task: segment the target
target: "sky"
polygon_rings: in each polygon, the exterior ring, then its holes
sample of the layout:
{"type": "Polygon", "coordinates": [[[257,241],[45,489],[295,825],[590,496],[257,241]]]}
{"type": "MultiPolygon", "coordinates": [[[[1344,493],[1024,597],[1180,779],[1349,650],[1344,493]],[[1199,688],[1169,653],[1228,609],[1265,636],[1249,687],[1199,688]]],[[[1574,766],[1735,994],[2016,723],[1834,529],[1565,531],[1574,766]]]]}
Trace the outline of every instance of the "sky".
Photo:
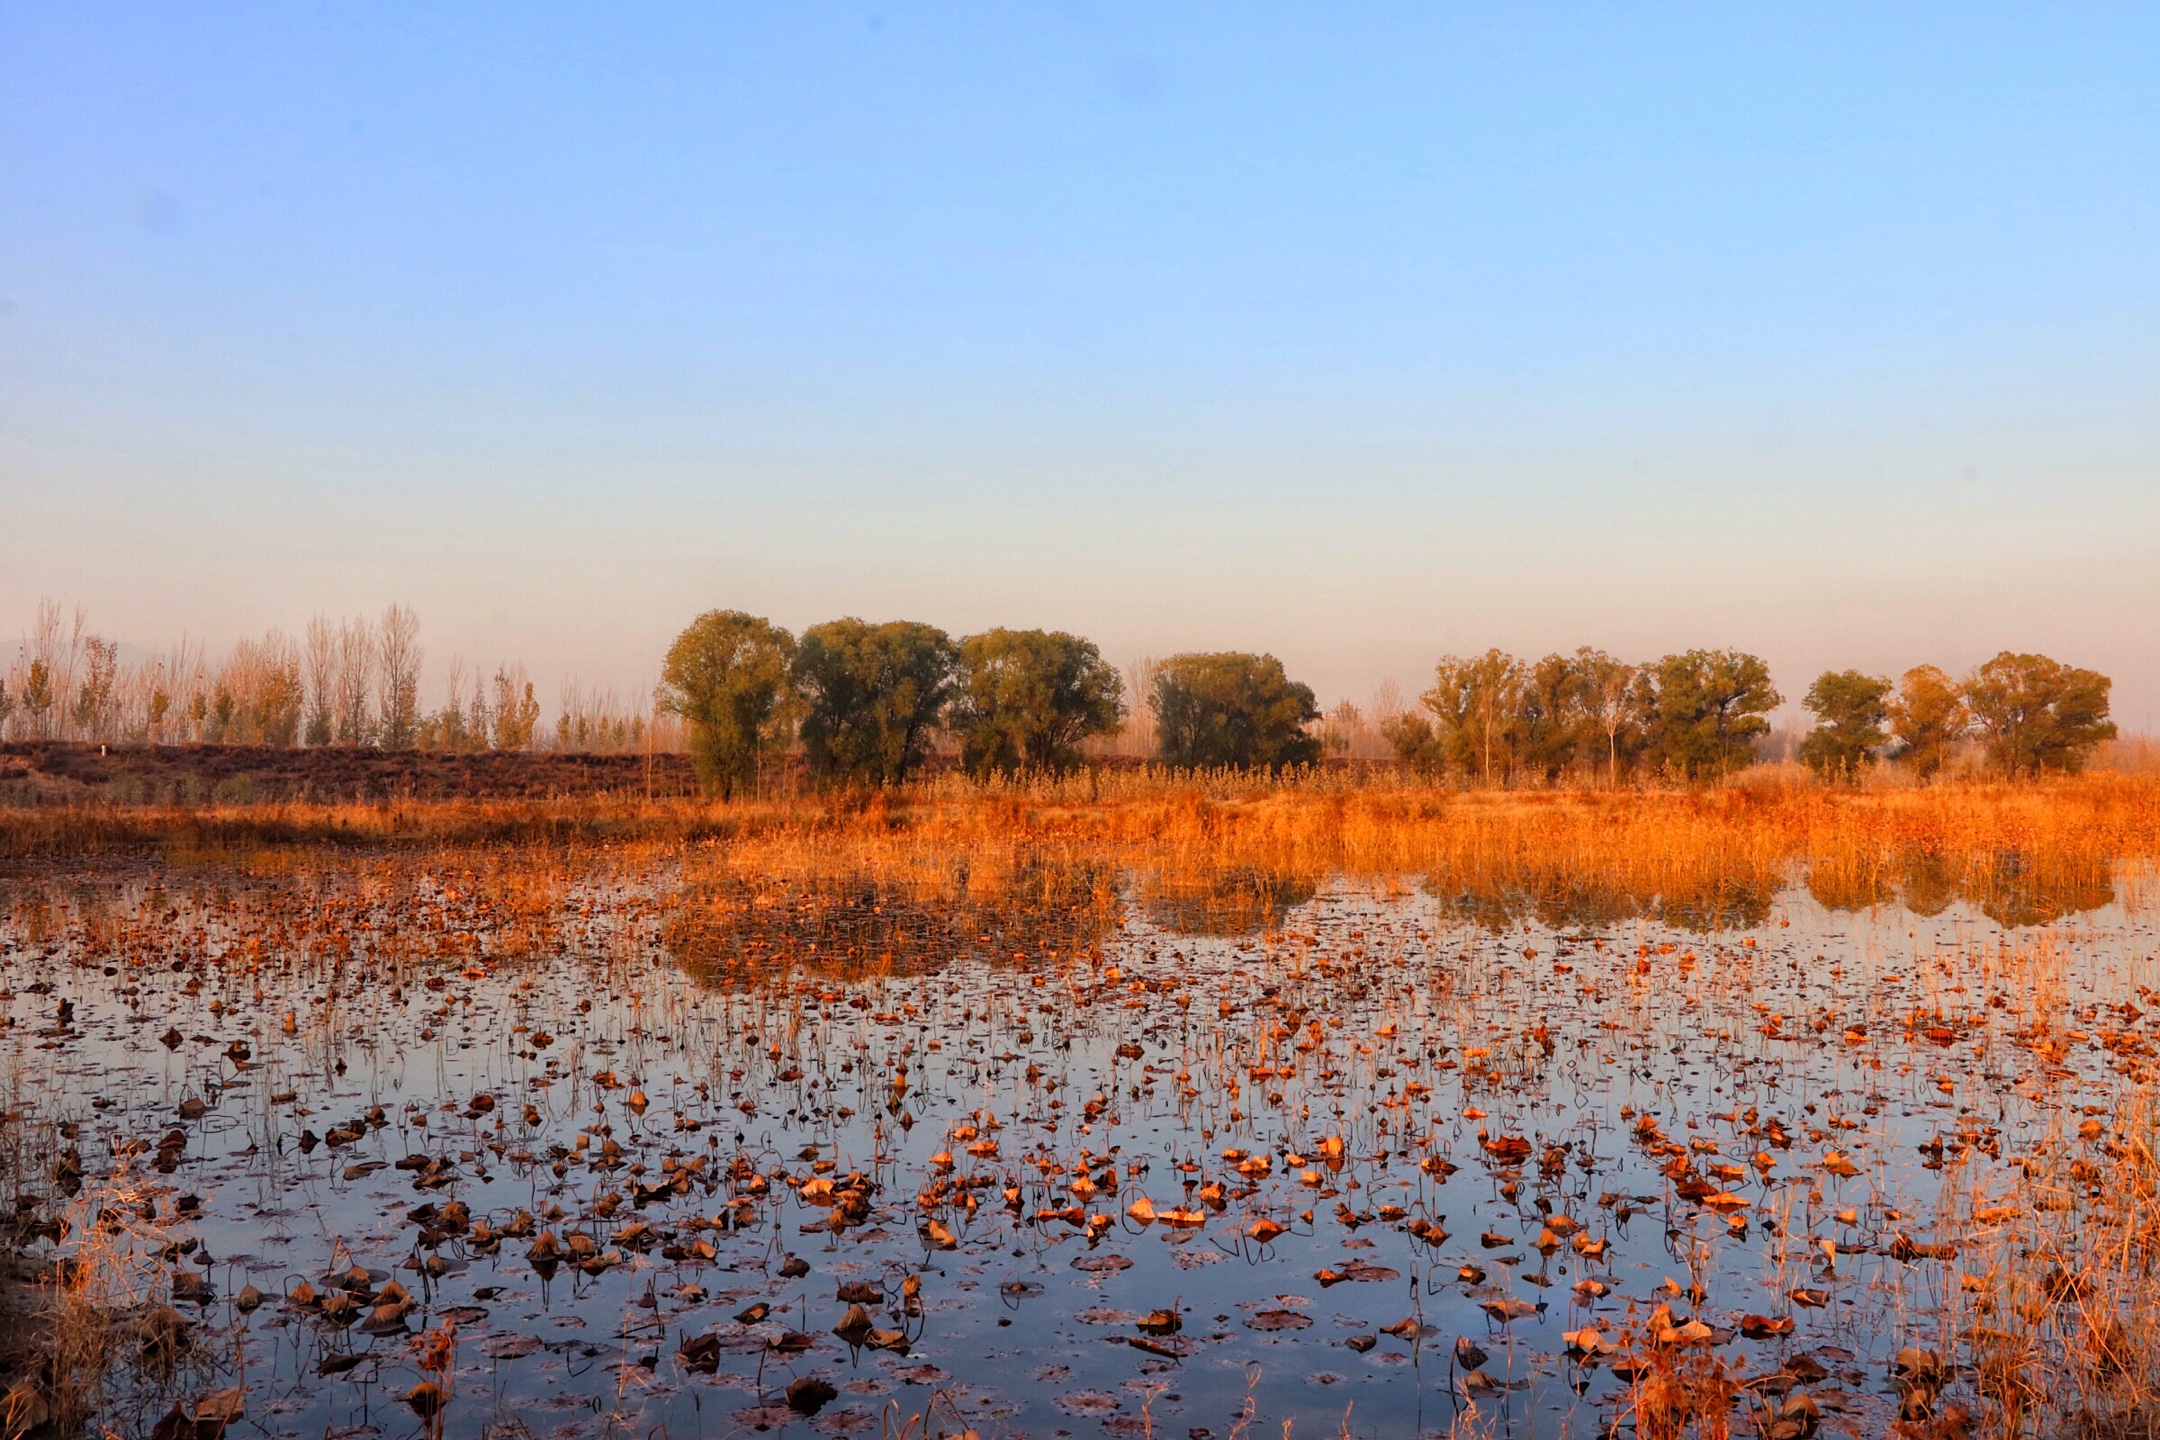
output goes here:
{"type": "Polygon", "coordinates": [[[438,683],[451,654],[632,692],[650,684],[668,640],[700,610],[741,607],[796,629],[835,616],[1071,629],[1118,661],[1197,648],[1270,650],[1327,700],[1423,686],[1439,653],[1599,646],[1633,659],[1701,645],[1755,650],[1794,699],[1822,668],[1968,667],[2002,649],[2038,650],[2112,674],[2124,729],[2154,730],[2160,693],[2160,10],[2152,6],[743,5],[15,4],[0,6],[0,631],[28,626],[40,597],[88,607],[94,628],[146,648],[412,604],[438,683]]]}

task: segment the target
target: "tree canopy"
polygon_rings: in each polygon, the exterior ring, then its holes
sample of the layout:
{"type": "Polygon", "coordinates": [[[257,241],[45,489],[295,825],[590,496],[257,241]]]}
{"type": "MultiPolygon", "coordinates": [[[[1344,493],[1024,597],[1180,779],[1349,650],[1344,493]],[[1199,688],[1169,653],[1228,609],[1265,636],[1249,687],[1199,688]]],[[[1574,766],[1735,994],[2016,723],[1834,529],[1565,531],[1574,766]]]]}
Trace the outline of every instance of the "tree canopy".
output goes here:
{"type": "Polygon", "coordinates": [[[1115,733],[1124,714],[1122,679],[1093,643],[1062,632],[999,629],[965,638],[958,649],[958,682],[950,720],[963,741],[962,763],[979,775],[996,770],[1066,770],[1080,763],[1079,743],[1088,736],[1115,733]]]}
{"type": "MultiPolygon", "coordinates": [[[[1064,632],[994,628],[956,641],[929,624],[841,619],[811,628],[798,642],[767,620],[737,611],[712,611],[691,624],[668,652],[658,706],[687,720],[690,753],[706,786],[726,796],[753,781],[761,755],[795,740],[812,777],[869,786],[901,783],[939,746],[954,744],[971,773],[1061,771],[1082,764],[1082,742],[1123,729],[1128,687],[1145,698],[1157,756],[1173,767],[1286,767],[1369,742],[1374,727],[1408,770],[1464,784],[1509,785],[1639,777],[1710,782],[1752,764],[1781,697],[1760,657],[1734,649],[1692,649],[1636,666],[1588,646],[1530,661],[1499,650],[1441,658],[1415,710],[1403,712],[1391,681],[1375,703],[1376,728],[1348,701],[1338,706],[1327,735],[1311,688],[1291,680],[1276,656],[1241,652],[1186,653],[1119,673],[1090,640],[1064,632]]],[[[1923,664],[1896,681],[1850,669],[1819,674],[1801,702],[1816,722],[1799,744],[1798,757],[1825,779],[1850,778],[1885,758],[1924,778],[1979,753],[2010,776],[2076,770],[2117,730],[2109,718],[2109,678],[2044,656],[2004,652],[1960,680],[1923,664]]],[[[94,666],[61,688],[33,664],[0,705],[79,716],[103,704],[94,666]]],[[[261,719],[260,686],[217,696],[214,719],[196,714],[194,728],[206,735],[285,732],[261,719]]],[[[507,737],[519,721],[498,672],[494,726],[507,737]]],[[[488,721],[476,692],[473,713],[482,736],[488,721]]],[[[328,684],[314,708],[336,710],[328,684]]],[[[198,693],[187,704],[204,713],[210,704],[198,693]]]]}
{"type": "Polygon", "coordinates": [[[1304,729],[1321,714],[1310,687],[1289,680],[1280,661],[1271,655],[1221,652],[1173,655],[1156,676],[1152,697],[1161,757],[1168,764],[1190,767],[1226,766],[1279,768],[1319,760],[1321,740],[1304,729]]]}
{"type": "Polygon", "coordinates": [[[1404,711],[1383,717],[1380,727],[1383,736],[1393,748],[1399,761],[1417,774],[1431,776],[1442,774],[1447,768],[1447,747],[1432,721],[1414,711],[1404,711]]]}
{"type": "Polygon", "coordinates": [[[2117,735],[2117,728],[2108,717],[2111,680],[2098,672],[2072,667],[2042,655],[2002,652],[1975,671],[1964,687],[1965,702],[1986,745],[1990,761],[2010,776],[2080,771],[2093,748],[2117,735]]]}
{"type": "Polygon", "coordinates": [[[1889,705],[1889,723],[1897,748],[1895,757],[1922,778],[1935,774],[1947,763],[1971,722],[1963,687],[1934,665],[1921,665],[1905,672],[1889,705]]]}
{"type": "Polygon", "coordinates": [[[1448,765],[1459,772],[1478,775],[1487,784],[1510,775],[1530,723],[1525,703],[1529,696],[1528,671],[1522,661],[1496,648],[1476,657],[1443,656],[1436,665],[1434,686],[1421,697],[1421,702],[1436,718],[1436,737],[1448,765]]]}
{"type": "Polygon", "coordinates": [[[900,782],[924,760],[932,732],[951,693],[956,647],[946,632],[926,624],[898,621],[872,625],[852,616],[806,629],[797,647],[793,672],[803,710],[800,733],[806,764],[817,777],[875,786],[900,782]]]}
{"type": "Polygon", "coordinates": [[[678,636],[665,657],[658,697],[659,709],[682,717],[687,724],[692,764],[706,789],[726,798],[754,782],[761,755],[777,740],[773,722],[786,693],[796,646],[788,632],[764,619],[735,609],[704,613],[678,636]]]}
{"type": "Polygon", "coordinates": [[[1736,650],[1697,650],[1666,656],[1649,669],[1648,726],[1651,749],[1666,771],[1689,779],[1710,778],[1743,768],[1753,760],[1753,741],[1770,730],[1766,715],[1782,702],[1762,659],[1736,650]]]}
{"type": "Polygon", "coordinates": [[[1851,777],[1875,763],[1877,750],[1889,740],[1884,728],[1888,715],[1887,699],[1892,688],[1890,680],[1849,669],[1841,672],[1825,672],[1814,681],[1801,704],[1819,720],[1800,745],[1799,757],[1822,777],[1851,777]]]}
{"type": "Polygon", "coordinates": [[[1686,777],[1715,776],[1751,760],[1753,738],[1768,732],[1764,714],[1779,702],[1761,660],[1732,652],[1693,651],[1638,668],[1592,646],[1530,662],[1496,649],[1473,657],[1443,656],[1436,666],[1433,687],[1420,697],[1424,713],[1391,716],[1382,728],[1402,762],[1423,774],[1445,773],[1484,784],[1506,784],[1524,778],[1551,784],[1573,769],[1601,768],[1616,783],[1623,766],[1641,761],[1686,777]]]}

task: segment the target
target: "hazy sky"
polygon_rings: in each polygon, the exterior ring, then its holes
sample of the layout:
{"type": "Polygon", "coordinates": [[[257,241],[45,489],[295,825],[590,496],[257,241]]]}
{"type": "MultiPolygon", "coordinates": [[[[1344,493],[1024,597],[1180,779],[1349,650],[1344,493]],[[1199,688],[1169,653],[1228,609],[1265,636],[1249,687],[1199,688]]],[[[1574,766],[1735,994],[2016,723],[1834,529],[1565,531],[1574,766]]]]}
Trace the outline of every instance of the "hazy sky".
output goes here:
{"type": "Polygon", "coordinates": [[[39,596],[87,603],[98,628],[144,646],[411,602],[438,678],[450,653],[628,688],[649,682],[668,637],[699,609],[745,607],[794,627],[839,615],[1075,629],[1118,660],[1191,648],[1271,649],[1330,700],[1395,676],[1414,694],[1441,650],[1603,646],[1634,658],[1703,643],[1763,652],[1790,697],[1821,667],[1967,666],[2001,648],[2035,648],[2112,672],[2126,729],[2160,715],[2160,18],[2155,6],[1099,6],[17,4],[0,5],[0,630],[26,627],[39,596]]]}

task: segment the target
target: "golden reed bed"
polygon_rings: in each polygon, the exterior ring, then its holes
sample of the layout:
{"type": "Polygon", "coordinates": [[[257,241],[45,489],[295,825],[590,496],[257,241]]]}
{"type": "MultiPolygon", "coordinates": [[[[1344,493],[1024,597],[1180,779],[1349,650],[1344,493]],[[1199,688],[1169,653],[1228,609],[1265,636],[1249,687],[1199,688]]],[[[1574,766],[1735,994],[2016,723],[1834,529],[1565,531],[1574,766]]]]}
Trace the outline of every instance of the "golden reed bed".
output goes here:
{"type": "Polygon", "coordinates": [[[950,777],[868,796],[803,795],[721,804],[608,796],[536,801],[166,807],[65,807],[0,811],[0,857],[20,863],[148,853],[200,859],[309,848],[607,850],[619,856],[679,854],[696,870],[763,876],[870,876],[940,890],[959,866],[978,897],[1010,877],[1038,876],[1045,862],[1119,866],[1171,877],[1415,876],[1436,893],[1576,898],[1591,912],[1654,896],[1671,908],[1766,892],[1801,875],[1825,903],[1853,906],[1897,899],[1927,911],[1960,896],[1978,900],[2043,891],[2090,902],[2160,857],[2160,777],[2106,773],[2041,781],[1854,790],[1765,778],[1708,790],[1453,791],[1413,785],[1130,774],[978,786],[950,777]]]}

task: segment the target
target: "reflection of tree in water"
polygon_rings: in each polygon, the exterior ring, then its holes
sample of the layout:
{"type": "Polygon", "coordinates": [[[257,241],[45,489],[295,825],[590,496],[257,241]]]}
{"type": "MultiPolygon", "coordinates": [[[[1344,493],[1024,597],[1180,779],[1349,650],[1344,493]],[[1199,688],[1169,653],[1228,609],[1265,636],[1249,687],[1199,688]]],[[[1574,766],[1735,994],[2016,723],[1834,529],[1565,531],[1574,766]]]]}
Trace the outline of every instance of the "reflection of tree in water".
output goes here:
{"type": "Polygon", "coordinates": [[[1675,900],[1661,897],[1654,911],[1660,919],[1676,928],[1702,933],[1717,931],[1758,928],[1768,921],[1775,893],[1769,885],[1755,883],[1737,882],[1719,886],[1708,892],[1675,900]]]}
{"type": "Polygon", "coordinates": [[[1929,917],[1941,914],[1962,896],[1964,886],[1943,857],[1933,854],[1914,854],[1906,857],[1899,893],[1904,907],[1916,916],[1929,917]]]}
{"type": "Polygon", "coordinates": [[[2090,873],[2036,873],[2025,856],[2015,851],[1996,856],[1992,865],[1971,878],[1966,891],[1986,916],[2006,928],[2044,925],[2071,914],[2100,908],[2114,902],[2114,889],[2105,875],[2090,873]]]}
{"type": "Polygon", "coordinates": [[[1555,885],[1538,889],[1517,888],[1492,885],[1461,888],[1428,878],[1425,891],[1434,897],[1443,916],[1496,932],[1513,928],[1528,920],[1549,928],[1598,927],[1642,916],[1643,906],[1636,898],[1611,888],[1573,885],[1555,885]]]}
{"type": "MultiPolygon", "coordinates": [[[[670,904],[662,939],[679,961],[717,981],[780,975],[803,966],[839,977],[875,970],[918,974],[965,958],[1004,964],[1070,956],[1101,946],[1120,926],[1120,870],[1109,860],[1027,855],[996,865],[958,857],[926,870],[780,874],[727,872],[685,887],[670,904]]],[[[1768,921],[1777,887],[1751,874],[1649,893],[1583,876],[1494,879],[1430,874],[1422,885],[1445,917],[1499,933],[1531,922],[1547,929],[1601,928],[1640,919],[1703,933],[1760,927],[1768,921]]],[[[2112,903],[2116,893],[2105,874],[2040,870],[2015,852],[1966,866],[1934,855],[1906,854],[1810,866],[1805,888],[1827,910],[1858,910],[1899,902],[1916,915],[1933,916],[1963,899],[2005,927],[2033,926],[2112,903]]],[[[1129,874],[1130,895],[1151,924],[1176,935],[1236,937],[1279,927],[1292,909],[1315,898],[1320,877],[1266,867],[1142,871],[1129,874]]]]}
{"type": "Polygon", "coordinates": [[[1888,863],[1840,859],[1816,862],[1807,873],[1807,888],[1815,900],[1829,910],[1855,911],[1897,902],[1913,916],[1934,917],[1961,900],[1975,905],[1983,914],[2008,928],[2038,925],[2110,904],[2116,895],[2105,874],[2054,869],[2040,874],[2021,853],[2008,852],[1956,862],[1936,853],[1907,853],[1888,863]]]}
{"type": "Polygon", "coordinates": [[[1429,876],[1424,886],[1445,916],[1498,933],[1529,921],[1554,930],[1576,927],[1596,928],[1634,919],[1651,919],[1697,932],[1760,926],[1767,918],[1774,893],[1770,886],[1737,881],[1716,885],[1686,895],[1638,894],[1621,887],[1560,882],[1542,886],[1460,885],[1429,876]]]}
{"type": "Polygon", "coordinates": [[[792,876],[731,874],[684,888],[662,928],[663,943],[689,969],[714,980],[786,973],[800,966],[844,977],[871,969],[920,974],[962,959],[1001,963],[1070,956],[1098,945],[1118,924],[1119,906],[1113,870],[1097,863],[1061,864],[1032,860],[987,875],[960,862],[935,882],[863,874],[792,876]]]}
{"type": "Polygon", "coordinates": [[[1318,883],[1309,877],[1247,867],[1197,873],[1146,872],[1135,878],[1142,907],[1150,923],[1173,934],[1223,937],[1247,935],[1278,927],[1290,909],[1314,899],[1318,883]]]}

